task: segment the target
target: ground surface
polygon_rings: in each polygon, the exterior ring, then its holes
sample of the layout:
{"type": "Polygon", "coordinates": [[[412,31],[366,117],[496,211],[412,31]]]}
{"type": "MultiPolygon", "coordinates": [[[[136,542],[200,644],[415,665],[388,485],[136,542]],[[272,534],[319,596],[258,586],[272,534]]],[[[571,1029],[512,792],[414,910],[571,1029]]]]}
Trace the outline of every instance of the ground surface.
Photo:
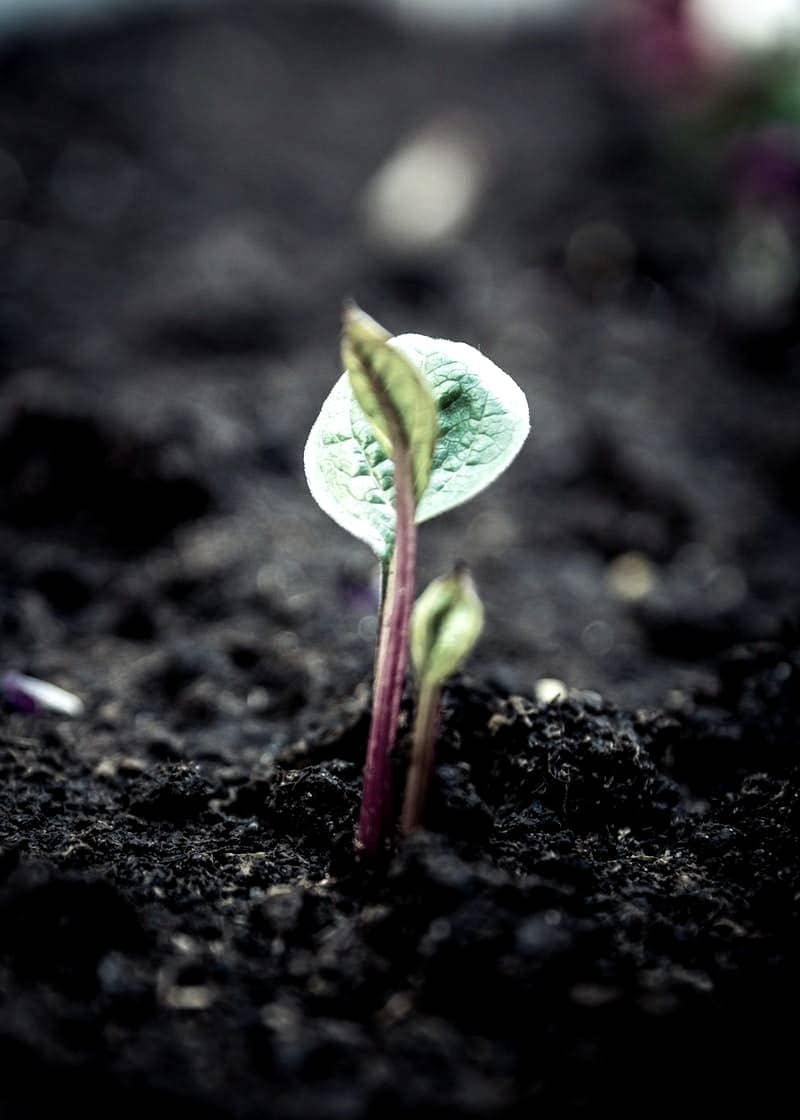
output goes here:
{"type": "Polygon", "coordinates": [[[795,1009],[798,682],[797,361],[791,336],[744,348],[712,308],[720,214],[713,198],[689,204],[688,169],[667,165],[658,134],[587,62],[581,43],[516,38],[513,44],[419,43],[336,5],[310,15],[300,2],[279,10],[260,6],[14,48],[4,56],[0,116],[0,363],[1,661],[76,691],[88,706],[81,720],[5,711],[0,729],[0,1098],[9,1117],[40,1116],[54,1087],[92,1114],[172,1107],[200,1117],[524,1116],[543,1106],[562,1109],[701,1103],[714,1107],[768,1096],[791,1083],[782,1017],[795,1009]],[[535,434],[518,461],[490,493],[421,533],[423,579],[463,556],[474,569],[490,622],[466,680],[449,689],[429,830],[401,849],[385,875],[367,876],[349,851],[366,733],[374,626],[371,558],[312,507],[301,472],[302,441],[335,375],[338,304],[351,294],[390,327],[477,343],[522,383],[532,404],[535,434]],[[452,112],[476,120],[491,149],[491,181],[464,239],[409,261],[375,250],[363,229],[362,184],[410,129],[452,112]],[[592,221],[620,228],[634,250],[600,264],[565,250],[592,221]],[[560,678],[575,691],[549,707],[528,699],[543,676],[560,678]],[[630,553],[645,555],[646,589],[630,597],[630,553]]]}

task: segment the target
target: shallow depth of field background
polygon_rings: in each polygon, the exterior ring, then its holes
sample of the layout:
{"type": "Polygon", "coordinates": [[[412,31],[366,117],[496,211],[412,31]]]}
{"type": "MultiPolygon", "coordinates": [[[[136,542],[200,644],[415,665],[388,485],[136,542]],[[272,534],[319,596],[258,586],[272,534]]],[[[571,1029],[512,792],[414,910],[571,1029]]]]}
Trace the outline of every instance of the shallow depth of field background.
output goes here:
{"type": "Polygon", "coordinates": [[[0,346],[0,535],[5,664],[84,689],[117,690],[154,651],[185,643],[209,652],[266,641],[282,688],[296,674],[299,705],[317,706],[368,678],[375,627],[372,558],[315,509],[301,474],[302,442],[338,369],[338,312],[351,295],[391,329],[462,338],[482,348],[524,386],[533,411],[533,435],[519,460],[490,492],[420,534],[423,581],[461,557],[470,563],[487,604],[487,631],[471,667],[476,675],[528,693],[552,679],[631,702],[682,702],[684,691],[703,683],[705,660],[744,640],[770,640],[794,623],[800,578],[796,491],[800,258],[800,13],[790,0],[570,3],[543,0],[205,3],[0,0],[4,79],[0,102],[0,346]]]}

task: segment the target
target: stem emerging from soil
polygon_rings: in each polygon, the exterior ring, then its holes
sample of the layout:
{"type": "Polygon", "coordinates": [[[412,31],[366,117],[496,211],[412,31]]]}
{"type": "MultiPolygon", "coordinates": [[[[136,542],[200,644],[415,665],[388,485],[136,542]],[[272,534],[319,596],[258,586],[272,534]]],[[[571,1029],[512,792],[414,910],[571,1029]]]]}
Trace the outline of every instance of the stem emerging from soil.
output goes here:
{"type": "Polygon", "coordinates": [[[439,731],[439,709],[444,681],[459,668],[472,649],[481,631],[483,620],[483,607],[466,566],[458,562],[451,574],[435,579],[421,595],[413,610],[411,622],[411,653],[419,684],[411,754],[400,824],[401,835],[407,836],[422,824],[427,796],[434,765],[435,749],[439,731]]]}
{"type": "Polygon", "coordinates": [[[412,754],[406,785],[400,827],[402,835],[406,836],[421,826],[434,762],[435,747],[438,736],[441,687],[438,681],[427,681],[420,686],[414,726],[412,754]]]}
{"type": "Polygon", "coordinates": [[[416,557],[416,511],[411,458],[402,438],[393,443],[396,516],[396,538],[385,584],[375,668],[372,715],[364,774],[364,782],[356,846],[369,859],[377,858],[391,836],[392,825],[391,752],[394,747],[408,659],[408,640],[411,610],[413,604],[416,557]]]}

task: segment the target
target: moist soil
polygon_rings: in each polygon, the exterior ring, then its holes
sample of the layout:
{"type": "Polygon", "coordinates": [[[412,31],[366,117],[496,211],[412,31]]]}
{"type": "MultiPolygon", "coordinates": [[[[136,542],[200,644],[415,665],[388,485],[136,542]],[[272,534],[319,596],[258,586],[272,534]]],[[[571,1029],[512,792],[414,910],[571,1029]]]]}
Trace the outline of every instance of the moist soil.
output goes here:
{"type": "MultiPolygon", "coordinates": [[[[191,1115],[200,1118],[520,1117],[549,1111],[766,1109],[793,1091],[797,919],[798,711],[797,342],[790,324],[733,320],[714,296],[728,203],[698,165],[670,163],[662,125],[608,77],[581,39],[542,33],[482,42],[415,36],[356,8],[299,3],[239,5],[5,46],[1,97],[0,624],[4,669],[25,671],[74,691],[86,704],[79,718],[4,709],[0,732],[0,1113],[15,1120],[73,1107],[85,1116],[191,1115]],[[351,853],[368,721],[375,596],[371,557],[313,507],[300,467],[303,439],[337,370],[338,306],[350,294],[391,328],[471,340],[515,375],[531,400],[535,427],[527,448],[495,488],[421,533],[421,581],[465,558],[486,600],[487,630],[465,676],[447,688],[428,824],[376,869],[360,866],[351,853]],[[411,256],[377,248],[364,229],[362,191],[371,174],[412,129],[454,116],[480,131],[490,156],[490,183],[462,236],[411,256]],[[602,259],[570,250],[599,222],[618,231],[602,259]],[[547,704],[534,699],[539,677],[562,679],[569,693],[547,704]],[[619,581],[634,554],[641,586],[619,581]]],[[[408,750],[405,722],[394,760],[399,790],[408,750]]]]}

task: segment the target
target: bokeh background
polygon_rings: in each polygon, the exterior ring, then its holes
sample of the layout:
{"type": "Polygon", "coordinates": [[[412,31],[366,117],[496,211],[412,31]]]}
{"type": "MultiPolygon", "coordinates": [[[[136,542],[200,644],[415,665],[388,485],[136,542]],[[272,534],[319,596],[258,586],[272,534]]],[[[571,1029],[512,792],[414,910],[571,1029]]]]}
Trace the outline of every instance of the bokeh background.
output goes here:
{"type": "Polygon", "coordinates": [[[792,0],[742,4],[708,0],[621,0],[609,3],[281,0],[251,2],[3,0],[0,4],[0,577],[3,666],[57,681],[99,705],[124,697],[143,712],[156,681],[200,735],[264,738],[263,720],[314,719],[369,678],[374,632],[374,567],[370,555],[315,509],[302,475],[303,440],[338,372],[338,319],[342,298],[353,297],[391,330],[463,339],[481,348],[523,385],[533,410],[533,435],[518,461],[489,492],[421,532],[421,582],[463,557],[472,567],[487,606],[487,631],[470,667],[477,678],[546,697],[558,686],[596,690],[625,703],[685,705],[714,657],[744,641],[771,641],[795,626],[800,579],[797,310],[800,279],[800,11],[792,0]]]}

